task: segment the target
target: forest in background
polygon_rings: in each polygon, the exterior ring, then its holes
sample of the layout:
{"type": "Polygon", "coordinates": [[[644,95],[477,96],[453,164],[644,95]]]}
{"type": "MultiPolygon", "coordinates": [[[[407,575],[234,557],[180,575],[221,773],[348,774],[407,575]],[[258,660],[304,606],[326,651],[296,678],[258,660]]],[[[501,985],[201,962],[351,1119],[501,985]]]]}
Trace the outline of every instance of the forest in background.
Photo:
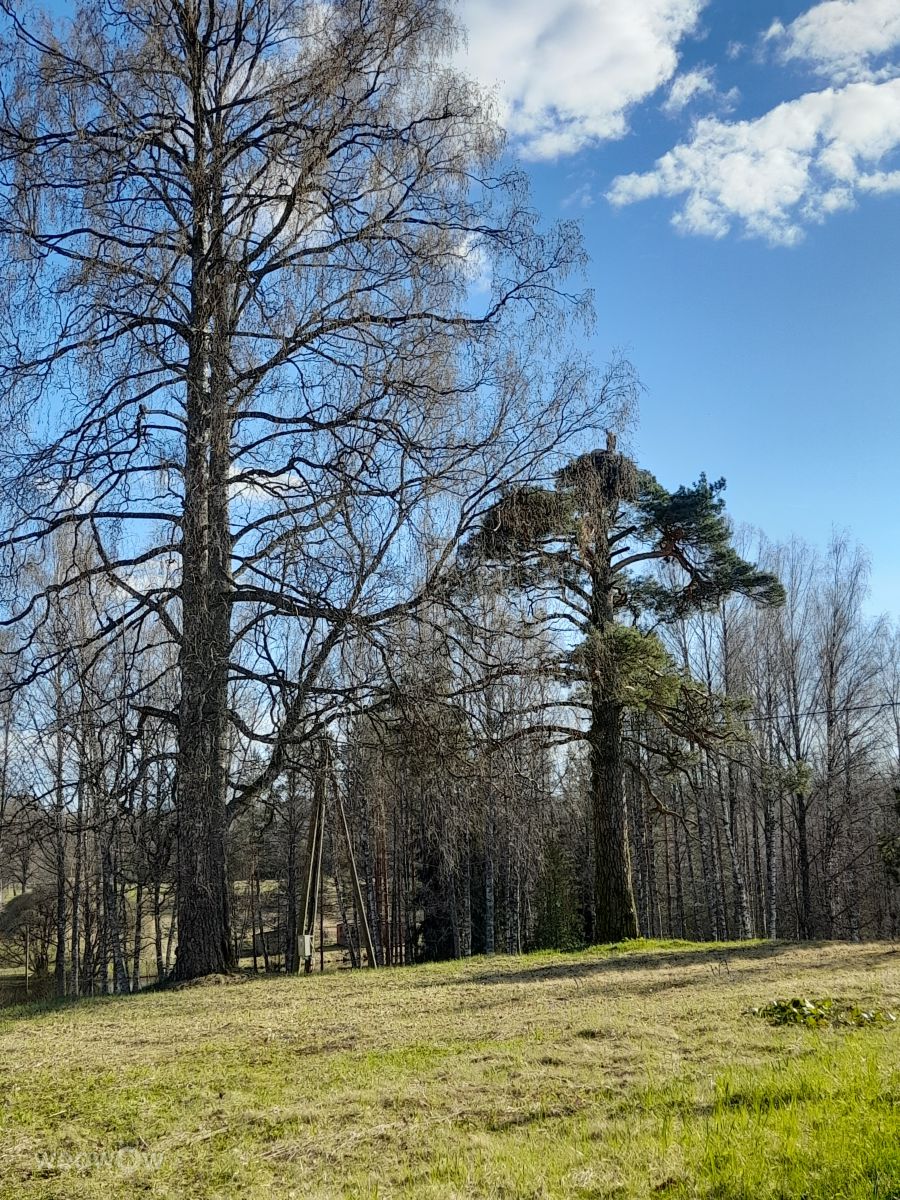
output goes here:
{"type": "Polygon", "coordinates": [[[718,479],[668,488],[620,449],[641,390],[635,369],[620,356],[603,369],[592,357],[593,316],[578,222],[541,219],[488,97],[452,66],[461,31],[441,0],[135,0],[86,4],[73,19],[0,2],[0,508],[0,954],[62,995],[134,990],[146,976],[184,981],[246,964],[297,972],[309,958],[320,866],[358,962],[377,965],[667,934],[697,938],[895,936],[897,921],[900,635],[865,615],[866,557],[841,535],[822,553],[733,533],[718,479]]]}
{"type": "MultiPolygon", "coordinates": [[[[378,965],[590,943],[595,929],[590,770],[577,719],[563,734],[559,712],[575,717],[570,693],[550,667],[565,657],[566,645],[495,583],[465,602],[473,626],[464,629],[458,608],[399,623],[368,684],[384,694],[368,711],[339,714],[234,821],[229,856],[236,958],[261,970],[298,970],[311,815],[325,793],[324,877],[349,931],[352,962],[365,960],[338,804],[346,814],[378,965]],[[460,636],[483,638],[482,671],[454,649],[460,636]],[[553,730],[540,716],[553,710],[553,730]]],[[[751,938],[896,938],[898,931],[898,765],[900,761],[900,637],[888,621],[865,615],[866,559],[861,550],[838,536],[821,555],[799,542],[756,549],[785,585],[785,604],[768,610],[734,599],[660,627],[670,659],[726,710],[716,726],[678,737],[640,704],[627,712],[624,781],[635,898],[641,935],[708,940],[751,938]]],[[[21,967],[28,928],[33,970],[53,976],[61,993],[125,992],[173,969],[175,867],[174,740],[169,723],[146,713],[148,697],[135,678],[135,655],[125,643],[90,662],[72,646],[51,678],[34,683],[3,708],[0,808],[0,881],[7,904],[0,917],[4,963],[21,967]]],[[[160,711],[175,685],[171,651],[158,647],[154,683],[160,711]]],[[[69,611],[55,628],[63,643],[87,614],[69,611]]]]}

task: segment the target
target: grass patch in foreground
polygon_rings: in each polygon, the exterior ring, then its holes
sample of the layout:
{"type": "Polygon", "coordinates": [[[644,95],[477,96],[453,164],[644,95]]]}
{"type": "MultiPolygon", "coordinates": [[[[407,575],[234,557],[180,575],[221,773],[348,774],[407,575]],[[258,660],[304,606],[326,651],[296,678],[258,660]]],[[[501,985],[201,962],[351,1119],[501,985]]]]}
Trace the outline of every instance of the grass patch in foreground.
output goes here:
{"type": "Polygon", "coordinates": [[[885,945],[704,947],[643,943],[585,953],[471,961],[395,971],[265,979],[227,988],[204,988],[0,1015],[0,1198],[68,1200],[144,1195],[156,1198],[313,1197],[419,1198],[720,1197],[724,1200],[900,1200],[900,1038],[896,1028],[772,1026],[747,1012],[784,995],[836,996],[863,1009],[896,1008],[900,997],[900,956],[885,945]]]}
{"type": "Polygon", "coordinates": [[[854,1037],[812,1051],[799,1060],[782,1062],[777,1068],[731,1071],[717,1079],[709,1139],[696,1163],[699,1177],[708,1180],[707,1193],[721,1197],[786,1196],[833,1198],[842,1197],[900,1197],[900,1077],[895,1059],[893,1068],[884,1068],[880,1061],[881,1046],[863,1043],[854,1037]]]}

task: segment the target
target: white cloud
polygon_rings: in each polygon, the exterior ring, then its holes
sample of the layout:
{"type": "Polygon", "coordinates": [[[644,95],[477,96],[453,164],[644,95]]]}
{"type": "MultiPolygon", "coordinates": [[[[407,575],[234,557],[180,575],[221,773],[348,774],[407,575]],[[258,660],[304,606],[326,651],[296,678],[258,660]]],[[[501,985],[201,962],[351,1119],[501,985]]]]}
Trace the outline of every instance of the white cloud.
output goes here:
{"type": "Polygon", "coordinates": [[[900,192],[900,171],[885,171],[886,159],[900,148],[900,79],[881,83],[859,82],[840,89],[830,88],[781,104],[758,119],[732,123],[709,117],[697,122],[690,140],[675,147],[657,161],[652,171],[621,176],[614,181],[607,197],[615,206],[653,197],[685,197],[673,223],[683,231],[721,237],[735,225],[749,235],[762,237],[773,243],[790,244],[803,237],[803,225],[854,205],[858,192],[900,192]]]}
{"type": "Polygon", "coordinates": [[[527,158],[550,159],[574,152],[596,142],[623,137],[626,132],[628,110],[672,79],[678,68],[678,45],[696,29],[707,0],[494,0],[462,0],[461,17],[469,32],[467,50],[461,57],[461,67],[487,87],[496,87],[503,121],[527,158]]]}
{"type": "Polygon", "coordinates": [[[900,47],[900,3],[896,0],[823,0],[786,26],[779,21],[773,22],[765,36],[767,41],[778,43],[782,59],[808,61],[818,71],[835,82],[872,76],[871,62],[900,47]]]}
{"type": "Polygon", "coordinates": [[[732,88],[728,93],[722,93],[717,88],[714,80],[715,72],[711,66],[694,69],[676,76],[670,88],[668,96],[661,107],[664,114],[670,117],[677,117],[690,105],[702,98],[707,99],[707,107],[715,106],[719,111],[731,110],[739,98],[738,88],[732,88]]]}
{"type": "Polygon", "coordinates": [[[561,208],[566,209],[577,208],[586,209],[592,207],[595,202],[595,197],[592,186],[589,182],[584,182],[563,198],[561,202],[561,208]]]}
{"type": "Polygon", "coordinates": [[[875,171],[864,177],[859,182],[860,190],[880,194],[895,192],[900,192],[900,169],[889,172],[875,171]]]}
{"type": "Polygon", "coordinates": [[[673,82],[666,100],[662,107],[666,115],[677,115],[694,100],[700,96],[716,94],[712,68],[706,67],[692,70],[677,76],[673,82]]]}

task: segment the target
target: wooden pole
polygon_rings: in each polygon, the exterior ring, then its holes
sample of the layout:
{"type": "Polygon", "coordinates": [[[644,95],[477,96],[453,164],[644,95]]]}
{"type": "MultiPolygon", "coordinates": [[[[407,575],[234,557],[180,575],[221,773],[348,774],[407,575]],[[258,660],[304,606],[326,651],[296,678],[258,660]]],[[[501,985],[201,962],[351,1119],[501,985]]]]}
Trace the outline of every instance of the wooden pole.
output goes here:
{"type": "MultiPolygon", "coordinates": [[[[316,914],[321,886],[323,845],[324,841],[324,796],[325,790],[324,780],[321,789],[318,818],[315,870],[313,890],[313,908],[308,932],[315,936],[316,914]]],[[[312,972],[312,956],[306,962],[306,973],[312,972]]]]}
{"type": "MultiPolygon", "coordinates": [[[[317,773],[315,787],[314,802],[312,807],[307,844],[307,865],[304,889],[302,930],[304,936],[314,931],[315,918],[313,906],[312,910],[313,914],[310,920],[311,902],[314,906],[317,885],[316,872],[317,846],[321,838],[322,812],[322,803],[324,791],[324,782],[322,777],[325,761],[323,752],[322,761],[322,770],[317,773]]],[[[306,973],[311,969],[311,960],[304,954],[306,973]]]]}
{"type": "Polygon", "coordinates": [[[358,912],[358,918],[361,925],[366,947],[368,966],[373,969],[377,967],[373,943],[368,922],[353,850],[349,827],[340,791],[335,780],[334,785],[336,804],[340,815],[347,848],[354,895],[358,912]]]}
{"type": "Polygon", "coordinates": [[[320,973],[324,973],[324,871],[322,870],[321,847],[325,837],[321,837],[320,842],[319,875],[319,941],[320,973]]]}

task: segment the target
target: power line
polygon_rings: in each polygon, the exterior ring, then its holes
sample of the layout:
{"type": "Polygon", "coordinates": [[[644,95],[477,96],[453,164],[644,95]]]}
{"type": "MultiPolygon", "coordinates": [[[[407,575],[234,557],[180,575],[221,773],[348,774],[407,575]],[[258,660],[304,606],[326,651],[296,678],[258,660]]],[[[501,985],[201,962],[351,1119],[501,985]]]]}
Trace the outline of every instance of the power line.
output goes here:
{"type": "MultiPolygon", "coordinates": [[[[774,722],[780,720],[800,719],[806,717],[828,715],[829,709],[811,709],[800,712],[786,712],[752,716],[745,716],[741,719],[746,723],[753,723],[774,722]]],[[[874,712],[900,708],[900,700],[882,702],[877,704],[849,705],[838,706],[831,711],[839,714],[854,712],[870,711],[874,712]]]]}

